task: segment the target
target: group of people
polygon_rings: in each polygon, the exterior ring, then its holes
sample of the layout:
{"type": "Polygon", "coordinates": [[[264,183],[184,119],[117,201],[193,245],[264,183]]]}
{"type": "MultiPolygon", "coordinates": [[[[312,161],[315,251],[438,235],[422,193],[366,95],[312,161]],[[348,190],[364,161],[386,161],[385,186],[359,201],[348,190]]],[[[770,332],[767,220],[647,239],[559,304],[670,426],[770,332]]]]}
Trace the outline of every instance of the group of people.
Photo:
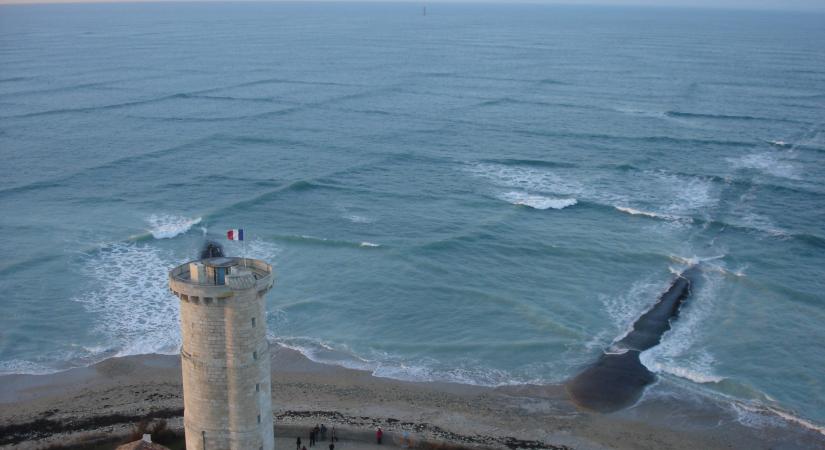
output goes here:
{"type": "MultiPolygon", "coordinates": [[[[323,441],[327,439],[327,429],[324,424],[316,425],[315,427],[310,429],[309,438],[309,446],[312,447],[319,441],[323,441]]],[[[334,425],[330,430],[329,445],[329,450],[334,450],[335,446],[334,444],[338,439],[334,425]]],[[[307,446],[302,446],[302,442],[300,437],[297,437],[296,442],[296,450],[307,450],[307,446]]]]}
{"type": "MultiPolygon", "coordinates": [[[[327,429],[324,424],[316,424],[316,427],[310,429],[309,436],[309,447],[314,447],[319,440],[323,441],[327,439],[327,429]]],[[[330,429],[329,443],[329,450],[335,450],[335,443],[339,440],[334,426],[330,429]]],[[[376,441],[378,445],[382,445],[383,431],[379,426],[376,432],[376,441]]],[[[307,446],[302,446],[302,442],[301,437],[297,437],[296,442],[296,450],[307,450],[307,446]]]]}

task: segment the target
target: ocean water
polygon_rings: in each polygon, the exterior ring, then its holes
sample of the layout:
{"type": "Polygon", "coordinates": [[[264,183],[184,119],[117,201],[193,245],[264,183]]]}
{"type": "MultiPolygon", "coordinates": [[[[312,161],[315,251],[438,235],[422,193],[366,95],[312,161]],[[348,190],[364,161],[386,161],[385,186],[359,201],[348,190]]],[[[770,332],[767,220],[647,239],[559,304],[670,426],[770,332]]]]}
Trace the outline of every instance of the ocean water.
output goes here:
{"type": "Polygon", "coordinates": [[[205,237],[222,241],[229,252],[268,259],[277,267],[277,285],[267,298],[271,339],[320,361],[367,369],[379,376],[493,385],[561,382],[573,375],[625,332],[688,263],[702,261],[705,277],[660,345],[644,353],[643,362],[663,379],[653,390],[685,385],[746,411],[771,409],[816,427],[825,419],[825,14],[543,6],[430,5],[425,16],[416,4],[173,4],[0,6],[0,335],[0,373],[43,373],[89,364],[111,356],[178,351],[177,301],[166,289],[166,270],[195,256],[205,237]],[[227,228],[245,228],[245,247],[221,239],[227,228]]]}

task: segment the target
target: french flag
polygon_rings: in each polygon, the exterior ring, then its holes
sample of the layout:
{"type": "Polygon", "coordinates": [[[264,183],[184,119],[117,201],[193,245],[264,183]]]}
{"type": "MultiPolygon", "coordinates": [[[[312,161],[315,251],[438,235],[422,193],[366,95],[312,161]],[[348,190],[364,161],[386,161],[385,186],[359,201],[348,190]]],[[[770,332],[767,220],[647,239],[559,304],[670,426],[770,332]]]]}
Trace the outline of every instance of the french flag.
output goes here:
{"type": "Polygon", "coordinates": [[[230,240],[239,241],[243,241],[244,237],[244,234],[243,229],[232,229],[227,232],[227,238],[230,240]]]}

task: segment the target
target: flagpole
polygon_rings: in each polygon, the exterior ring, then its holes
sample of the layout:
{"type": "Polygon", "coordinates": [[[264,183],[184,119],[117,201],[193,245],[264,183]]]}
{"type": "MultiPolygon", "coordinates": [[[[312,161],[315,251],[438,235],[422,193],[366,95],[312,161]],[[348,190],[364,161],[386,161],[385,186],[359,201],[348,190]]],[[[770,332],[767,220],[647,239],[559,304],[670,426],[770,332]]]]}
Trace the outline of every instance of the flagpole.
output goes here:
{"type": "Polygon", "coordinates": [[[244,266],[246,269],[247,265],[247,261],[245,249],[245,235],[243,240],[242,238],[242,250],[244,261],[244,266]]]}

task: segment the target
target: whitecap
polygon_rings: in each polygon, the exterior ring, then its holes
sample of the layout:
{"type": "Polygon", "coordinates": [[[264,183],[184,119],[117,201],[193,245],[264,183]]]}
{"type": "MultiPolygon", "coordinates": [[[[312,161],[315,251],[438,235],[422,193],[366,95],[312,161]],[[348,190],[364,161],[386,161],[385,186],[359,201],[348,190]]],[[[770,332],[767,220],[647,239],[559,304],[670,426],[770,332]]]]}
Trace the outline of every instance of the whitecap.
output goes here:
{"type": "Polygon", "coordinates": [[[155,239],[167,239],[175,237],[188,231],[193,226],[201,222],[202,217],[193,218],[189,218],[177,215],[168,215],[164,214],[160,215],[152,214],[147,220],[150,226],[150,232],[155,239]]]}
{"type": "Polygon", "coordinates": [[[362,224],[366,224],[374,222],[375,221],[371,218],[366,216],[354,214],[349,214],[344,216],[344,218],[350,221],[350,222],[362,224]]]}
{"type": "Polygon", "coordinates": [[[551,209],[562,209],[577,204],[577,200],[573,198],[555,198],[513,191],[502,194],[501,199],[509,202],[515,205],[527,206],[531,208],[542,210],[551,209]]]}
{"type": "Polygon", "coordinates": [[[612,345],[611,347],[603,351],[604,354],[609,355],[621,355],[627,353],[629,350],[629,348],[620,347],[615,345],[612,345]]]}
{"type": "Polygon", "coordinates": [[[673,221],[677,221],[684,220],[692,222],[692,218],[683,218],[676,216],[667,214],[663,214],[635,209],[635,208],[619,206],[614,206],[615,209],[621,212],[632,215],[638,215],[658,219],[673,221]]]}
{"type": "Polygon", "coordinates": [[[620,113],[637,116],[662,119],[668,118],[668,115],[663,111],[654,110],[650,110],[628,107],[617,107],[612,109],[620,113]]]}
{"type": "Polygon", "coordinates": [[[380,247],[380,244],[376,244],[371,242],[365,241],[364,241],[360,243],[360,247],[380,247]]]}
{"type": "Polygon", "coordinates": [[[768,143],[775,146],[783,148],[791,147],[792,145],[782,140],[769,140],[768,143]]]}

